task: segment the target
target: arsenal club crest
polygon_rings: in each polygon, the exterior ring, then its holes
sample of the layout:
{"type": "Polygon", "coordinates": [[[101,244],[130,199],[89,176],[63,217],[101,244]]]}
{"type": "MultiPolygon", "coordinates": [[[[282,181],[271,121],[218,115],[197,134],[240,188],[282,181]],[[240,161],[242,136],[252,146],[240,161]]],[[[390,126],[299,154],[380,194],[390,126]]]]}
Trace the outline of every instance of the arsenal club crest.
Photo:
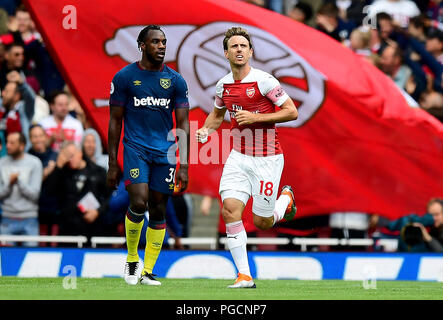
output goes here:
{"type": "Polygon", "coordinates": [[[251,87],[250,87],[246,89],[246,93],[249,98],[252,98],[255,94],[255,88],[251,87]]]}

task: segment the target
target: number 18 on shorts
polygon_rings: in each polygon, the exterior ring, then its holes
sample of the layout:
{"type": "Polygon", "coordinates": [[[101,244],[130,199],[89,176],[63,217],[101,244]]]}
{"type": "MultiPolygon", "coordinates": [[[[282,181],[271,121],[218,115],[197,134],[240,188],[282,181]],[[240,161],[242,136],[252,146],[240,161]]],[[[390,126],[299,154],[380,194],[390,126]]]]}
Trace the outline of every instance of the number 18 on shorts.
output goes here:
{"type": "Polygon", "coordinates": [[[255,214],[264,217],[268,217],[272,216],[275,203],[278,193],[278,189],[284,164],[284,158],[282,154],[265,157],[255,157],[242,154],[233,149],[225,164],[221,178],[219,191],[223,201],[225,198],[234,198],[239,200],[246,204],[250,196],[254,197],[252,209],[255,214]]]}

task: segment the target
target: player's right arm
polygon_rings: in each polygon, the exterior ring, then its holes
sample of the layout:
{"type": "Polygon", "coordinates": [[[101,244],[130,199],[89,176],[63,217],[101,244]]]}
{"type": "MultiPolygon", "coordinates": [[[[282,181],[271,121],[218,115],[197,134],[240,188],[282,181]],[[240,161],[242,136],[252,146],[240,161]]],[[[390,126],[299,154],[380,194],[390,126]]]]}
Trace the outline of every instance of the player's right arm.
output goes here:
{"type": "Polygon", "coordinates": [[[205,141],[208,135],[217,130],[223,122],[225,114],[227,110],[226,108],[222,108],[214,107],[213,111],[208,115],[202,128],[198,129],[196,132],[196,137],[198,141],[205,141]]]}
{"type": "Polygon", "coordinates": [[[214,104],[214,108],[212,112],[208,116],[202,128],[198,129],[196,132],[196,136],[197,140],[201,142],[205,142],[208,135],[217,130],[223,122],[225,114],[227,109],[223,100],[223,93],[224,89],[223,84],[220,80],[216,86],[216,94],[214,104]]]}
{"type": "Polygon", "coordinates": [[[119,106],[110,106],[110,116],[108,132],[108,146],[109,162],[109,166],[107,174],[107,183],[111,188],[115,188],[119,185],[118,177],[119,173],[118,158],[118,151],[120,140],[123,120],[124,108],[119,106]]]}
{"type": "Polygon", "coordinates": [[[107,174],[107,184],[112,188],[116,189],[119,183],[118,178],[120,170],[118,164],[118,153],[125,109],[126,97],[125,82],[120,72],[115,75],[115,76],[111,83],[110,102],[110,117],[108,131],[108,145],[109,167],[107,174]]]}

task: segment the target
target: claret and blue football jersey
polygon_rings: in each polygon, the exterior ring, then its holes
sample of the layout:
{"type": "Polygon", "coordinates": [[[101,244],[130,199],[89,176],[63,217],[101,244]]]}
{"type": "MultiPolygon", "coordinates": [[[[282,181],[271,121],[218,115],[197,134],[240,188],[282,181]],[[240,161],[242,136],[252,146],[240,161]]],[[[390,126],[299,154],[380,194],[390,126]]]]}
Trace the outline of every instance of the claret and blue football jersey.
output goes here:
{"type": "Polygon", "coordinates": [[[114,77],[111,84],[110,106],[120,106],[125,108],[124,119],[124,137],[123,142],[125,146],[141,149],[160,157],[166,156],[169,149],[175,143],[175,139],[168,138],[169,133],[173,127],[173,123],[172,112],[177,108],[189,108],[188,97],[188,91],[186,83],[182,76],[172,69],[165,65],[160,71],[151,71],[142,69],[137,61],[121,69],[114,77]]]}

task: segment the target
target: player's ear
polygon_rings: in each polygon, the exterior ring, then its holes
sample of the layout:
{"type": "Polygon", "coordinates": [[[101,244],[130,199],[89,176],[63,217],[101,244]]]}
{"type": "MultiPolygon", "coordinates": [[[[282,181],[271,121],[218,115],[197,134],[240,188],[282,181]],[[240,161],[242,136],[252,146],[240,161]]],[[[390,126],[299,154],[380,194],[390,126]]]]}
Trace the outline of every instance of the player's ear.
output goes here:
{"type": "Polygon", "coordinates": [[[228,59],[228,51],[226,50],[224,50],[224,54],[226,59],[228,59]]]}

